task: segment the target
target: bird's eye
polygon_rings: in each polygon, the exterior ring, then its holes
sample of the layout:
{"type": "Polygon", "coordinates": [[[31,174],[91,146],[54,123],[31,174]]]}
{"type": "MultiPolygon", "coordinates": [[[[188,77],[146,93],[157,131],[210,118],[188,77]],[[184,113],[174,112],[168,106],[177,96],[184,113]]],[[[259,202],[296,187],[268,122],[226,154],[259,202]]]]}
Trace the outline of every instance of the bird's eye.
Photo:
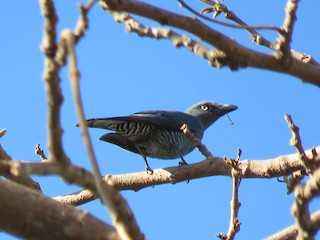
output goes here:
{"type": "Polygon", "coordinates": [[[210,108],[206,105],[201,105],[201,109],[204,111],[206,111],[210,108]]]}

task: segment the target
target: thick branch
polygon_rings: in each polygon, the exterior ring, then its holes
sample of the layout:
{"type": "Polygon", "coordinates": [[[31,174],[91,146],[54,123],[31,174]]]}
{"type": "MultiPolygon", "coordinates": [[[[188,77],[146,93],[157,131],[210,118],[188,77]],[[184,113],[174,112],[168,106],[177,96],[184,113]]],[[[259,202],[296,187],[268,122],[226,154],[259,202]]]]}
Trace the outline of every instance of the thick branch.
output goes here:
{"type": "MultiPolygon", "coordinates": [[[[210,158],[198,163],[186,165],[179,167],[173,167],[154,170],[154,175],[149,175],[144,172],[115,175],[105,175],[104,180],[121,190],[132,190],[137,191],[144,188],[157,185],[171,183],[176,183],[203,177],[222,175],[223,176],[231,176],[230,167],[224,162],[223,158],[216,157],[214,158],[210,158]]],[[[246,160],[240,162],[240,172],[242,178],[271,178],[288,175],[296,171],[304,168],[299,158],[299,154],[290,154],[267,160],[246,160]]],[[[62,196],[56,197],[57,200],[76,205],[83,204],[94,199],[93,194],[87,190],[83,190],[78,192],[62,196]]],[[[312,155],[311,150],[307,150],[305,154],[312,155]]],[[[320,154],[320,146],[315,149],[320,154]]]]}
{"type": "MultiPolygon", "coordinates": [[[[81,186],[86,189],[90,189],[92,195],[99,196],[95,183],[93,174],[85,169],[76,166],[71,164],[67,164],[56,161],[32,162],[1,161],[0,164],[0,175],[4,171],[13,175],[23,176],[36,175],[47,175],[51,174],[58,175],[62,176],[65,181],[69,183],[77,184],[81,186]]],[[[126,230],[131,234],[132,238],[121,238],[124,239],[134,239],[139,240],[144,238],[140,231],[133,214],[126,201],[119,193],[114,187],[107,183],[103,182],[103,188],[111,195],[110,200],[112,203],[114,210],[117,214],[116,224],[124,223],[127,228],[126,230]]],[[[67,200],[63,202],[68,203],[67,200]]]]}
{"type": "Polygon", "coordinates": [[[12,182],[0,179],[0,206],[1,217],[0,220],[0,229],[1,229],[23,239],[32,239],[51,240],[62,239],[66,240],[70,239],[85,240],[89,239],[92,240],[118,240],[120,239],[114,228],[97,219],[90,214],[86,212],[65,204],[53,200],[39,193],[12,182]]]}
{"type": "Polygon", "coordinates": [[[168,25],[188,31],[226,54],[225,58],[221,60],[221,66],[227,65],[234,70],[247,66],[280,72],[289,74],[299,78],[306,82],[311,83],[320,87],[320,66],[316,64],[306,64],[297,59],[293,59],[289,67],[284,65],[276,56],[262,53],[244,47],[225,35],[212,29],[208,26],[196,19],[177,14],[148,4],[135,1],[121,0],[101,0],[100,3],[103,8],[115,11],[123,11],[139,15],[156,21],[164,25],[168,25]]]}
{"type": "MultiPolygon", "coordinates": [[[[174,183],[211,176],[231,176],[230,172],[230,167],[225,163],[223,158],[215,157],[203,161],[198,163],[186,165],[179,167],[173,167],[155,170],[153,175],[146,174],[145,172],[116,175],[105,175],[104,180],[119,190],[132,190],[137,191],[144,188],[161,184],[174,183]]],[[[59,174],[64,171],[67,182],[77,183],[85,188],[95,189],[92,176],[88,171],[74,166],[68,170],[57,163],[48,161],[39,163],[35,162],[22,162],[2,161],[0,164],[0,174],[6,173],[28,175],[36,175],[59,174]],[[13,173],[9,170],[13,168],[13,173]]],[[[282,176],[286,176],[298,170],[304,169],[298,154],[291,154],[277,157],[277,158],[265,160],[245,160],[240,162],[239,170],[242,178],[272,178],[282,176]]],[[[92,192],[87,190],[81,191],[56,198],[57,200],[75,205],[79,205],[95,199],[92,192]]],[[[313,150],[320,155],[320,145],[313,150]]],[[[308,150],[305,155],[309,156],[313,155],[312,150],[308,150]]],[[[121,203],[122,199],[117,202],[121,203]]]]}

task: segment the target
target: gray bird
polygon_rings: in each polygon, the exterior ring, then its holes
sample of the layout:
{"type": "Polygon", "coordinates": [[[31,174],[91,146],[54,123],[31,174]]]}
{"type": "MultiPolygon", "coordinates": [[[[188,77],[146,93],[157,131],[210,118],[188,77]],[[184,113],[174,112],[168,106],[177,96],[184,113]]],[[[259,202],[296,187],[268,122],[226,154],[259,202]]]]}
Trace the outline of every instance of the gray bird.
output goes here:
{"type": "Polygon", "coordinates": [[[186,124],[195,137],[202,139],[205,130],[218,119],[222,116],[237,109],[236,105],[220,104],[208,101],[204,101],[193,105],[184,112],[174,111],[147,111],[135,113],[129,116],[105,118],[95,118],[86,120],[88,127],[106,129],[116,131],[113,133],[108,133],[100,137],[101,140],[114,144],[124,149],[141,155],[145,162],[147,172],[152,174],[152,170],[148,164],[147,157],[162,159],[170,159],[181,158],[182,162],[178,164],[187,164],[183,157],[192,151],[195,147],[188,137],[184,135],[180,129],[183,124],[186,124]]]}

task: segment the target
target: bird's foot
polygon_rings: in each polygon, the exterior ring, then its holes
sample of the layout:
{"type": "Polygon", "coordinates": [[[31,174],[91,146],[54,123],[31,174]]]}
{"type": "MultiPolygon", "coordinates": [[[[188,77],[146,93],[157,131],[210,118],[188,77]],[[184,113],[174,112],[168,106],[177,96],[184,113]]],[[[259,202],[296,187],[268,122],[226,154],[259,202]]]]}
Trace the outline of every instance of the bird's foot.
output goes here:
{"type": "Polygon", "coordinates": [[[146,166],[146,172],[148,175],[152,175],[153,174],[153,170],[148,166],[146,166]]]}
{"type": "MultiPolygon", "coordinates": [[[[179,161],[178,165],[179,163],[179,167],[180,167],[184,165],[188,165],[188,164],[181,156],[181,161],[179,161]]],[[[187,180],[186,183],[189,183],[190,181],[191,180],[187,180]]]]}
{"type": "Polygon", "coordinates": [[[178,166],[179,164],[179,168],[180,167],[184,165],[188,165],[188,164],[182,157],[180,162],[179,160],[178,166]]]}

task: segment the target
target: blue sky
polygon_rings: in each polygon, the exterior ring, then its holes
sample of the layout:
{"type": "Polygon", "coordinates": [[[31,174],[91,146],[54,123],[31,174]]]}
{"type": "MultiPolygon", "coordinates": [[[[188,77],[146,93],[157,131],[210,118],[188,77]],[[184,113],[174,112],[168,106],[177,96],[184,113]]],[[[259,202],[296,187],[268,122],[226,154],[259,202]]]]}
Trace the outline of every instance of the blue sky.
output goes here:
{"type": "MultiPolygon", "coordinates": [[[[298,79],[287,75],[256,69],[243,69],[233,72],[226,68],[216,69],[209,66],[206,61],[184,49],[175,49],[170,41],[143,38],[125,32],[123,25],[115,23],[113,18],[96,5],[89,14],[90,23],[89,30],[77,46],[79,67],[81,72],[81,89],[87,118],[119,116],[145,110],[162,109],[183,111],[193,104],[205,100],[238,105],[239,109],[229,115],[235,124],[231,126],[224,116],[206,131],[203,142],[215,156],[235,157],[237,147],[242,149],[242,159],[265,159],[296,152],[289,144],[291,134],[284,119],[284,114],[289,113],[299,128],[305,149],[319,145],[320,124],[319,117],[320,92],[317,87],[303,83],[298,79]]],[[[43,22],[37,1],[3,1],[2,6],[5,10],[0,14],[1,84],[1,128],[7,128],[7,134],[1,140],[1,145],[16,160],[38,161],[38,157],[34,153],[35,144],[40,143],[46,153],[47,136],[46,117],[47,110],[44,83],[41,77],[43,66],[43,56],[40,50],[43,22]]],[[[211,239],[219,232],[227,233],[229,221],[231,190],[231,179],[227,177],[210,177],[177,184],[144,189],[138,192],[128,191],[122,192],[128,201],[142,230],[149,239],[211,239]]],[[[273,179],[244,179],[241,184],[239,197],[242,204],[240,210],[241,229],[236,239],[261,239],[295,222],[289,211],[294,197],[286,194],[286,186],[273,179]]],[[[79,131],[75,126],[77,122],[66,66],[61,73],[61,86],[64,96],[62,110],[63,142],[66,153],[75,164],[90,169],[89,162],[79,131]]],[[[117,174],[144,171],[144,163],[140,156],[98,140],[106,131],[98,129],[90,130],[102,174],[117,174]]],[[[300,1],[297,20],[293,37],[292,49],[308,54],[319,60],[319,32],[312,27],[320,18],[316,11],[320,6],[320,2],[300,1]]],[[[226,6],[250,25],[282,25],[285,1],[228,1],[226,6]]],[[[77,1],[73,0],[66,1],[58,0],[56,4],[59,21],[59,32],[65,28],[74,28],[78,16],[77,1]]],[[[77,191],[79,187],[66,185],[57,177],[36,177],[45,193],[50,196],[57,196],[77,191]]],[[[269,53],[268,49],[254,45],[246,32],[207,23],[246,46],[269,53]]],[[[80,207],[110,223],[109,215],[97,200],[80,207]]],[[[189,15],[176,1],[164,1],[156,0],[150,2],[174,11],[189,15]]],[[[176,166],[179,160],[165,161],[150,158],[149,163],[152,168],[176,166]]],[[[205,158],[195,150],[185,158],[188,163],[195,163],[205,158]]],[[[202,2],[189,0],[188,3],[198,10],[207,7],[202,2]]],[[[278,35],[269,31],[262,31],[263,35],[273,42],[278,35]]],[[[319,197],[311,205],[311,212],[319,208],[319,197]]],[[[1,232],[0,239],[17,239],[1,232]]],[[[146,25],[160,27],[156,22],[144,21],[146,25]]],[[[219,20],[225,20],[220,15],[219,20]]]]}

